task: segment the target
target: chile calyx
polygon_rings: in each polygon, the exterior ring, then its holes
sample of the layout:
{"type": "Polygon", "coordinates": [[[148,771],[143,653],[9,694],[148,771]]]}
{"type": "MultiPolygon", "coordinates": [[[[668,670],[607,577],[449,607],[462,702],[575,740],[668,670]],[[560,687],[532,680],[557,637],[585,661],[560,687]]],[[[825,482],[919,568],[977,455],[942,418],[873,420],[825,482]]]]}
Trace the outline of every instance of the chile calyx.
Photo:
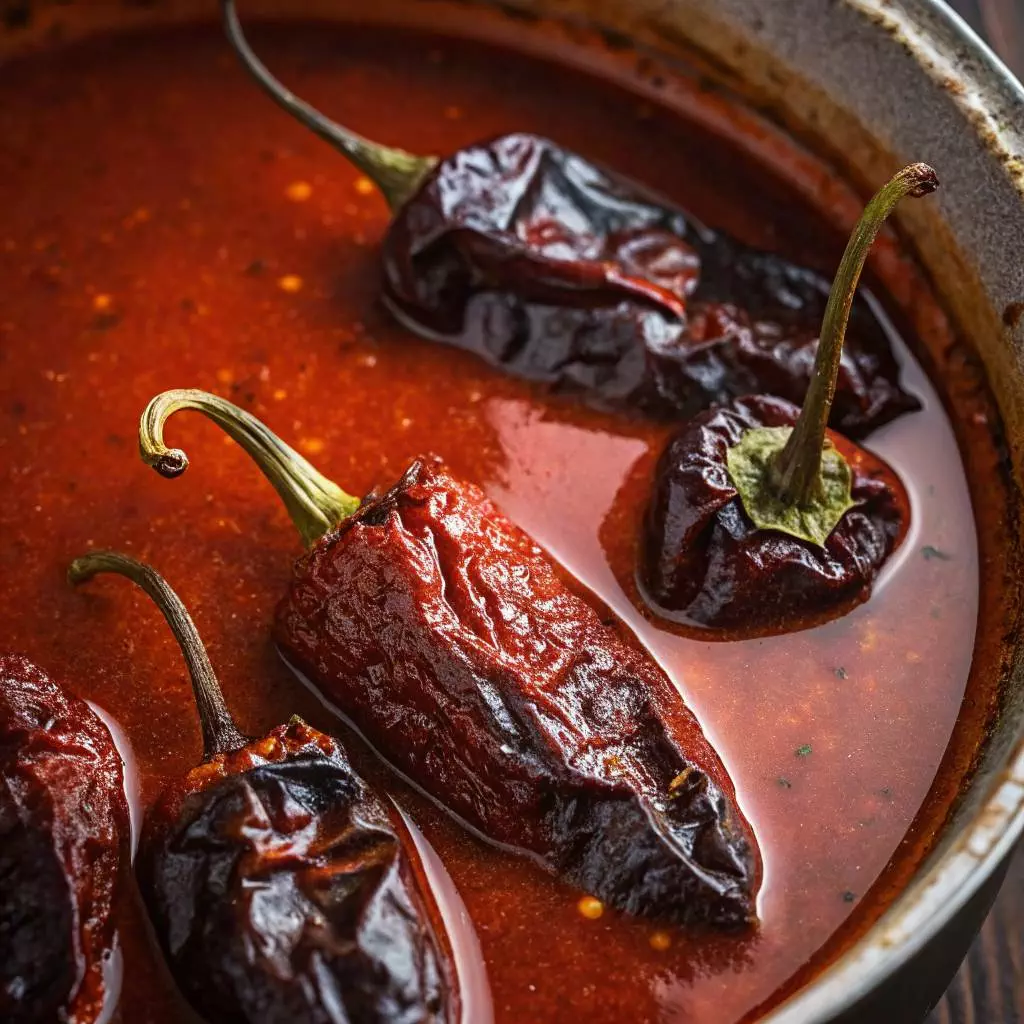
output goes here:
{"type": "Polygon", "coordinates": [[[842,357],[843,342],[856,289],[870,247],[888,216],[904,197],[922,197],[935,191],[940,183],[934,170],[923,162],[905,167],[877,192],[866,207],[848,243],[829,295],[810,387],[795,427],[753,427],[727,453],[728,473],[749,518],[758,528],[778,531],[822,547],[843,517],[855,504],[851,493],[853,478],[849,462],[827,438],[826,428],[842,357]]]}

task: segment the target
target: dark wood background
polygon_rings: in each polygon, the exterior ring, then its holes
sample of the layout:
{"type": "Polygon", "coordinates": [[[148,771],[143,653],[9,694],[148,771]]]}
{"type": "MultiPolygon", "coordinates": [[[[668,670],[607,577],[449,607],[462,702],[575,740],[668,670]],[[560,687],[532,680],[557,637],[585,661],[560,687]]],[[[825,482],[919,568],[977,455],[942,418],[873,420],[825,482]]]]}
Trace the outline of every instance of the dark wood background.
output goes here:
{"type": "MultiPolygon", "coordinates": [[[[928,1019],[927,1024],[1024,1024],[1024,848],[1017,855],[995,906],[952,985],[928,1019]]],[[[1012,71],[1024,80],[1024,0],[947,0],[979,34],[986,39],[1012,71]]]]}
{"type": "Polygon", "coordinates": [[[995,906],[951,986],[928,1019],[927,1024],[1024,1024],[1024,847],[1018,851],[995,906]]]}
{"type": "MultiPolygon", "coordinates": [[[[946,0],[950,5],[988,42],[1010,68],[1024,80],[1024,0],[946,0]]],[[[995,1020],[984,1024],[1003,1024],[995,1020]]]]}

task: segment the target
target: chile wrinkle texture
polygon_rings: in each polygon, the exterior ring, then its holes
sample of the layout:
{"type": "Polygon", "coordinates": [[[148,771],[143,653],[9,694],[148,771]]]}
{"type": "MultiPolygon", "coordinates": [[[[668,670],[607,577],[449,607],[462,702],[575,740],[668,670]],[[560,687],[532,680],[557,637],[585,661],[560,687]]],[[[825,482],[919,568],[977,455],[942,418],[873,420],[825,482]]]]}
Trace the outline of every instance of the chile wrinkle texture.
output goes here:
{"type": "MultiPolygon", "coordinates": [[[[385,298],[404,323],[423,334],[468,350],[514,376],[543,382],[601,408],[670,420],[683,418],[735,397],[761,391],[801,402],[809,381],[830,284],[820,275],[709,229],[635,185],[538,136],[514,133],[461,150],[439,164],[411,200],[399,210],[384,240],[385,298]]],[[[856,300],[837,386],[831,424],[849,435],[860,436],[920,404],[898,386],[898,370],[882,325],[865,302],[856,300]]]]}
{"type": "Polygon", "coordinates": [[[477,487],[454,479],[437,459],[424,459],[390,491],[373,498],[300,561],[290,591],[277,611],[276,638],[284,652],[396,767],[489,839],[530,854],[563,879],[630,913],[678,922],[733,927],[753,922],[762,866],[752,832],[736,804],[733,785],[690,711],[654,660],[603,623],[594,609],[567,588],[540,547],[499,512],[477,487]]]}
{"type": "Polygon", "coordinates": [[[266,1024],[445,1024],[457,1019],[449,969],[432,922],[433,911],[419,891],[407,834],[355,772],[339,743],[296,720],[233,752],[217,756],[165,791],[147,818],[138,865],[140,888],[173,975],[193,1006],[209,1020],[266,1024]]]}
{"type": "Polygon", "coordinates": [[[128,862],[129,823],[122,762],[107,727],[85,702],[67,693],[26,658],[0,654],[0,1020],[13,1024],[90,1024],[98,1019],[105,1003],[104,963],[115,941],[115,909],[128,862]]]}
{"type": "Polygon", "coordinates": [[[750,396],[696,416],[668,444],[657,465],[653,496],[646,518],[639,574],[643,591],[659,613],[684,623],[749,635],[785,632],[834,617],[866,599],[879,570],[904,537],[909,520],[909,499],[897,475],[881,459],[830,430],[828,439],[851,466],[853,507],[844,514],[823,547],[772,529],[758,529],[747,515],[727,469],[727,453],[750,428],[793,426],[800,410],[786,401],[768,396],[750,396]]]}

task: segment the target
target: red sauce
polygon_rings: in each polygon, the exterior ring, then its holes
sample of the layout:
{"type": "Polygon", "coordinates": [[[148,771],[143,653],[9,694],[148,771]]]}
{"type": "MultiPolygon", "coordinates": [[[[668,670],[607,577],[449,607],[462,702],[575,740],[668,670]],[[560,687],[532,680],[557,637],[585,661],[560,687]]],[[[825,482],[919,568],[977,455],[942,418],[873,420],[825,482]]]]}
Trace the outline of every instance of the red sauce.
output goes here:
{"type": "MultiPolygon", "coordinates": [[[[299,712],[320,728],[343,731],[278,661],[268,638],[270,619],[300,545],[276,497],[242,453],[199,417],[176,419],[168,440],[190,452],[192,470],[175,485],[157,479],[135,456],[135,423],[147,399],[165,387],[200,386],[245,404],[353,494],[393,480],[416,454],[433,450],[489,494],[632,627],[678,684],[726,761],[766,856],[760,931],[744,938],[679,934],[612,914],[584,917],[573,893],[525,862],[482,845],[361,754],[365,771],[393,794],[439,854],[467,909],[483,953],[497,1022],[563,1020],[736,1022],[766,1002],[843,928],[860,929],[882,909],[868,893],[893,862],[935,779],[964,695],[975,637],[978,573],[974,522],[955,437],[931,384],[902,347],[905,380],[926,406],[871,437],[868,444],[899,471],[912,493],[914,526],[871,601],[836,623],[788,636],[724,645],[680,637],[639,613],[632,584],[636,527],[665,428],[590,412],[489,370],[471,357],[409,336],[379,307],[377,245],[389,216],[382,200],[341,158],[289,120],[253,88],[214,29],[96,41],[0,69],[0,206],[5,212],[0,234],[0,607],[5,647],[24,651],[116,718],[133,744],[144,802],[200,757],[199,731],[183,666],[163,622],[140,593],[113,582],[74,594],[62,579],[68,561],[91,546],[116,547],[155,564],[191,607],[240,723],[255,735],[299,712]]],[[[825,268],[835,265],[842,239],[791,191],[720,139],[671,111],[577,72],[495,48],[377,30],[317,27],[252,33],[258,50],[289,85],[343,123],[416,152],[441,152],[504,130],[538,131],[653,186],[715,226],[825,268]]],[[[124,978],[122,1020],[168,1024],[184,1012],[149,945],[136,903],[123,908],[124,978]]]]}

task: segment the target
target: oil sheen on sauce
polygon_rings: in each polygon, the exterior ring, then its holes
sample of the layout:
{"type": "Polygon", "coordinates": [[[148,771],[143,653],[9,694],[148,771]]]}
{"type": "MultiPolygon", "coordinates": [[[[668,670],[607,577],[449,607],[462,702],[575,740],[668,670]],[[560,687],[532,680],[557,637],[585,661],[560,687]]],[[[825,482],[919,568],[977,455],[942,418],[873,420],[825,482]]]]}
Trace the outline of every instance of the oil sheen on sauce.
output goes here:
{"type": "MultiPolygon", "coordinates": [[[[638,612],[632,582],[635,532],[665,428],[596,413],[495,373],[467,355],[410,337],[379,306],[377,244],[388,220],[384,202],[348,164],[270,105],[249,83],[213,27],[99,41],[0,68],[0,609],[5,647],[24,651],[116,718],[134,748],[143,802],[195,761],[201,744],[185,671],[161,619],[133,589],[110,584],[73,594],[63,580],[68,561],[91,546],[118,547],[155,564],[190,605],[239,721],[254,735],[298,712],[323,729],[340,728],[276,658],[268,625],[300,545],[276,497],[241,452],[199,417],[178,417],[169,439],[189,452],[193,468],[177,483],[161,481],[137,460],[134,428],[145,401],[163,388],[193,386],[218,392],[253,410],[351,493],[394,480],[414,455],[433,450],[488,494],[631,626],[680,687],[728,765],[766,856],[760,931],[741,937],[687,935],[606,912],[594,919],[579,912],[578,896],[528,863],[481,845],[349,743],[365,773],[389,791],[439,856],[467,910],[483,955],[495,1021],[685,1022],[735,1024],[771,998],[854,914],[874,914],[868,892],[898,850],[932,782],[955,722],[969,671],[977,606],[977,554],[969,500],[953,433],[931,385],[900,345],[905,381],[926,406],[872,436],[868,444],[898,469],[913,494],[913,530],[867,606],[812,632],[722,645],[667,632],[638,612]]],[[[539,131],[654,187],[714,225],[830,270],[843,242],[817,223],[787,190],[679,116],[579,73],[499,49],[377,30],[294,26],[252,33],[258,50],[290,86],[356,130],[417,152],[443,152],[505,130],[539,131]]],[[[149,945],[136,901],[123,907],[123,1021],[171,1024],[185,1013],[149,945]]]]}

